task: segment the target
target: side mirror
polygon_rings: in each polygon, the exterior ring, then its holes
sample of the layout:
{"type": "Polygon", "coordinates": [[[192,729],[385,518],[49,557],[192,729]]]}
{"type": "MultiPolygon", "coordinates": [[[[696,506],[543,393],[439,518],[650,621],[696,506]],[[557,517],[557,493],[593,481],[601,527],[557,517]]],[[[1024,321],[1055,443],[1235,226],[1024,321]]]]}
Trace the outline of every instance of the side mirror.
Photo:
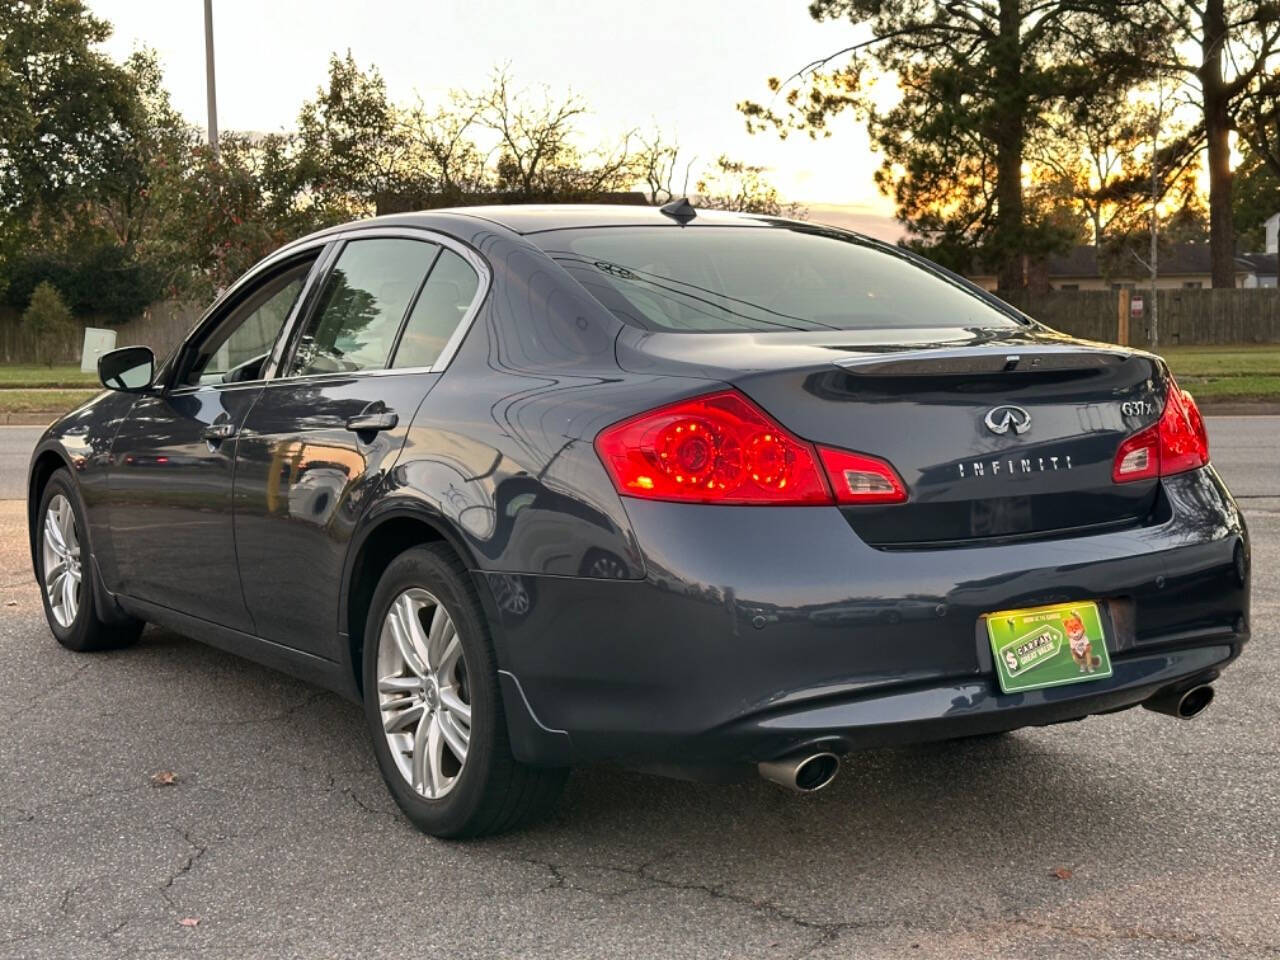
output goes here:
{"type": "Polygon", "coordinates": [[[155,358],[151,348],[144,346],[132,346],[116,349],[102,354],[97,361],[99,378],[104,386],[108,389],[132,393],[144,393],[152,387],[155,370],[155,358]]]}

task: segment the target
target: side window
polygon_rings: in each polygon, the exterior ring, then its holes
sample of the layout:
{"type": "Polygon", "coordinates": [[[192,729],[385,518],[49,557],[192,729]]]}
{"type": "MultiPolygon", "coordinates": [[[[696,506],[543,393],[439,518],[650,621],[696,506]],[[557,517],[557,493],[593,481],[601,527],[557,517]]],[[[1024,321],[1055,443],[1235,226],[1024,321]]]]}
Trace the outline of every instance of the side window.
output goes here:
{"type": "Polygon", "coordinates": [[[334,266],[316,308],[296,348],[286,376],[385,368],[404,315],[439,249],[435,244],[418,240],[374,238],[347,242],[334,266]]]}
{"type": "Polygon", "coordinates": [[[393,363],[393,367],[425,367],[433,364],[471,305],[479,285],[479,278],[475,270],[459,255],[448,249],[443,249],[411,313],[393,363]]]}
{"type": "Polygon", "coordinates": [[[186,385],[259,380],[265,362],[301,291],[315,258],[311,256],[275,274],[249,293],[216,327],[200,346],[197,356],[181,378],[186,385]]]}

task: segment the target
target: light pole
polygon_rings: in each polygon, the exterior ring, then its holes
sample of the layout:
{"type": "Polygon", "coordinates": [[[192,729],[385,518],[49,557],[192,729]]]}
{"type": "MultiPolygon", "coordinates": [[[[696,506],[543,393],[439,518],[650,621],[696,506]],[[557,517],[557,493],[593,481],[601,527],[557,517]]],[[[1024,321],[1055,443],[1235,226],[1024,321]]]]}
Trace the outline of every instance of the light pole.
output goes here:
{"type": "Polygon", "coordinates": [[[212,6],[212,0],[204,0],[204,16],[207,92],[208,139],[213,159],[218,160],[220,155],[216,105],[216,94],[212,6]]]}

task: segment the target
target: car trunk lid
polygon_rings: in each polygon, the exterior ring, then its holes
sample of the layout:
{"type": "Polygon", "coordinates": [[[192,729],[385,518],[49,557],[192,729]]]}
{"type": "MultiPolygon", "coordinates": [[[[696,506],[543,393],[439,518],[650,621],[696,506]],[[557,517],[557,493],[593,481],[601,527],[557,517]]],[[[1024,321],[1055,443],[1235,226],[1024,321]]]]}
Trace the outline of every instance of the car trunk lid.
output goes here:
{"type": "Polygon", "coordinates": [[[732,383],[802,439],[880,457],[891,462],[908,487],[908,503],[842,507],[848,522],[867,543],[886,548],[938,547],[980,540],[1042,538],[1102,530],[1144,521],[1157,506],[1158,480],[1118,484],[1111,479],[1114,457],[1123,438],[1158,420],[1167,379],[1159,359],[1143,353],[1034,330],[992,333],[934,328],[928,331],[851,331],[839,333],[661,334],[626,331],[619,340],[619,360],[629,368],[698,374],[732,383]]]}

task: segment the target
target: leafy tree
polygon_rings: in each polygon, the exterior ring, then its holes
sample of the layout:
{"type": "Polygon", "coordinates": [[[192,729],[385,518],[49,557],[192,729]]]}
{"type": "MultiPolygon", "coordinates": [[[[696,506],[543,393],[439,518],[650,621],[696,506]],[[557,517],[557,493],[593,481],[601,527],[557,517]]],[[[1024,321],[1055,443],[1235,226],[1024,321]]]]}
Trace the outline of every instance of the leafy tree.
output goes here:
{"type": "Polygon", "coordinates": [[[885,158],[876,178],[881,190],[895,198],[898,218],[927,245],[956,253],[979,250],[996,267],[1000,289],[1021,287],[1027,258],[1036,259],[1071,242],[1070,231],[1063,231],[1051,190],[1029,202],[1023,173],[1029,144],[1055,115],[1071,110],[1083,116],[1100,90],[1129,84],[1142,67],[1134,52],[1145,51],[1153,39],[1151,26],[1136,15],[1143,5],[1136,0],[812,0],[808,10],[817,21],[844,21],[870,30],[871,37],[813,61],[785,81],[774,77],[768,82],[781,104],[740,103],[751,130],[804,131],[813,136],[828,135],[830,120],[848,109],[867,120],[872,141],[885,158]],[[877,106],[867,82],[873,67],[897,80],[901,99],[888,109],[877,106]]]}
{"type": "Polygon", "coordinates": [[[420,101],[402,117],[403,133],[408,145],[407,172],[402,179],[402,189],[411,193],[418,208],[451,206],[463,204],[491,189],[488,179],[487,157],[474,140],[480,107],[465,94],[455,91],[450,94],[445,104],[431,111],[420,101]]]}
{"type": "Polygon", "coordinates": [[[116,167],[128,141],[127,121],[132,105],[132,88],[127,72],[95,49],[110,34],[110,25],[88,13],[80,0],[10,0],[0,5],[0,290],[6,286],[13,259],[29,250],[48,246],[50,236],[71,226],[84,226],[86,198],[92,198],[99,183],[116,167]]]}
{"type": "Polygon", "coordinates": [[[59,349],[75,328],[71,313],[56,288],[47,282],[42,282],[35,289],[31,296],[29,304],[21,317],[21,329],[35,342],[37,362],[45,362],[50,368],[58,357],[59,349]]]}
{"type": "Polygon", "coordinates": [[[586,102],[573,95],[555,100],[545,88],[539,96],[528,90],[518,88],[506,68],[495,72],[488,89],[472,99],[478,123],[498,138],[494,188],[509,202],[531,202],[588,200],[627,189],[635,180],[629,135],[617,144],[584,152],[576,144],[576,122],[587,113],[586,102]]]}
{"type": "Polygon", "coordinates": [[[93,189],[111,170],[112,164],[127,147],[127,120],[133,105],[133,87],[127,72],[94,48],[111,34],[110,24],[89,14],[80,0],[12,0],[0,6],[0,208],[7,216],[35,214],[55,215],[93,189]]]}
{"type": "Polygon", "coordinates": [[[162,294],[160,279],[153,266],[131,258],[125,249],[99,234],[84,236],[64,250],[50,251],[32,251],[15,258],[11,264],[9,280],[4,296],[5,302],[19,310],[24,309],[41,286],[50,286],[65,292],[65,302],[76,315],[119,323],[138,316],[143,309],[162,294]]]}
{"type": "Polygon", "coordinates": [[[296,237],[347,218],[345,210],[335,203],[317,204],[310,201],[299,185],[295,164],[296,140],[288,135],[251,136],[225,131],[220,137],[220,157],[215,159],[206,145],[194,147],[181,164],[154,185],[156,206],[163,211],[163,218],[140,249],[148,261],[164,266],[164,286],[171,295],[206,299],[216,294],[266,254],[296,237]]]}
{"type": "Polygon", "coordinates": [[[1241,162],[1234,172],[1233,187],[1234,222],[1237,230],[1238,244],[1240,252],[1256,252],[1265,250],[1265,221],[1271,216],[1280,212],[1280,174],[1267,163],[1260,152],[1245,145],[1241,162]]]}
{"type": "Polygon", "coordinates": [[[806,213],[801,205],[782,201],[775,186],[765,178],[766,168],[747,164],[721,155],[712,166],[697,182],[698,205],[706,208],[800,218],[806,213]]]}
{"type": "Polygon", "coordinates": [[[1197,182],[1195,155],[1185,150],[1187,129],[1173,119],[1173,110],[1162,86],[1133,95],[1122,88],[1097,99],[1092,110],[1086,116],[1064,116],[1052,122],[1029,152],[1035,166],[1047,169],[1066,197],[1088,224],[1082,242],[1096,245],[1099,268],[1105,277],[1120,269],[1131,274],[1136,262],[1151,270],[1152,210],[1156,211],[1157,269],[1159,256],[1173,244],[1206,239],[1207,221],[1197,182]]]}
{"type": "Polygon", "coordinates": [[[1268,72],[1280,51],[1280,5],[1274,0],[1191,0],[1178,4],[1155,0],[1149,4],[1166,21],[1170,40],[1152,60],[1155,68],[1181,75],[1198,104],[1202,122],[1196,136],[1188,139],[1189,148],[1206,150],[1209,181],[1209,215],[1213,287],[1234,287],[1235,263],[1230,135],[1235,128],[1248,125],[1249,115],[1259,111],[1265,116],[1268,104],[1280,99],[1280,72],[1268,72]]]}
{"type": "Polygon", "coordinates": [[[300,114],[295,172],[300,184],[308,190],[314,203],[324,211],[324,219],[350,219],[373,214],[377,195],[401,188],[401,167],[409,146],[401,120],[388,98],[385,83],[377,67],[362,71],[349,51],[344,57],[330,56],[328,85],[318,89],[316,98],[303,104],[300,114]]]}

